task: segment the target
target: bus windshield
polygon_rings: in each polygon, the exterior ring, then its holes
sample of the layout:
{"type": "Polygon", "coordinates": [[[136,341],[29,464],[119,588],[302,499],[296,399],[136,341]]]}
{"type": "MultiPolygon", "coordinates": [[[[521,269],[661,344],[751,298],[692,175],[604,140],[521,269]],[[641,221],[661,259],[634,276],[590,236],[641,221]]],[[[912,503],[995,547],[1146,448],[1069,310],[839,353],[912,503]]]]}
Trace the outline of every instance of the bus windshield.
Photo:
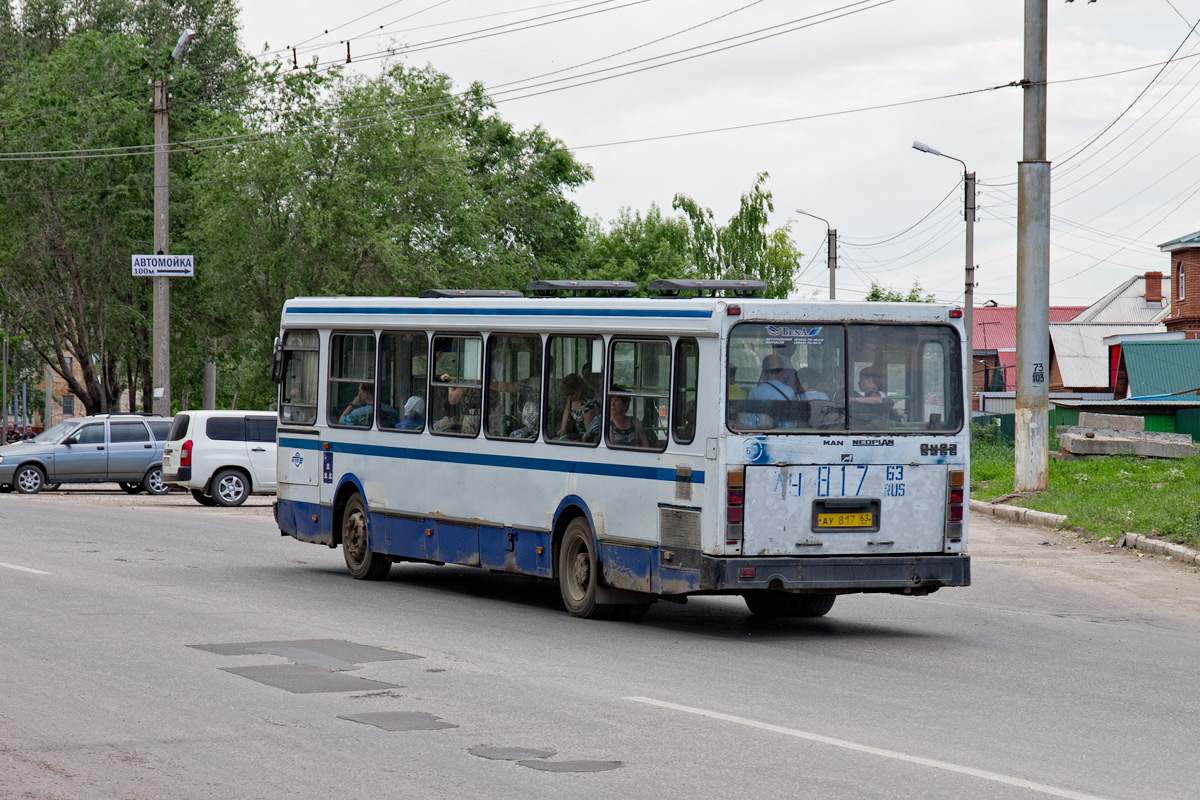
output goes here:
{"type": "Polygon", "coordinates": [[[957,330],[947,325],[796,322],[792,323],[741,323],[730,332],[726,379],[727,425],[734,432],[800,433],[805,432],[959,432],[963,423],[960,347],[957,330]]]}

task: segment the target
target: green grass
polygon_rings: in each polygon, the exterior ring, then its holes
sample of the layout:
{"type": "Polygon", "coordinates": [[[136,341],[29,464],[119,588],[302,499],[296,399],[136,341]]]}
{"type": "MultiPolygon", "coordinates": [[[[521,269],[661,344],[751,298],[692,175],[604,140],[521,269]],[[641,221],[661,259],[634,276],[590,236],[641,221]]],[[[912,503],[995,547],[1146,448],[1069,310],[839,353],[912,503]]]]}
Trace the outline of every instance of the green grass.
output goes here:
{"type": "MultiPolygon", "coordinates": [[[[1069,526],[1083,528],[1098,538],[1117,535],[1124,531],[1160,536],[1164,539],[1200,548],[1200,457],[1184,459],[1147,459],[1130,456],[1109,456],[1049,461],[1049,490],[1034,498],[1014,498],[1013,503],[1041,511],[1065,515],[1069,526]]],[[[971,457],[971,498],[987,501],[1012,492],[1014,487],[1013,446],[985,434],[973,438],[971,457]]]]}

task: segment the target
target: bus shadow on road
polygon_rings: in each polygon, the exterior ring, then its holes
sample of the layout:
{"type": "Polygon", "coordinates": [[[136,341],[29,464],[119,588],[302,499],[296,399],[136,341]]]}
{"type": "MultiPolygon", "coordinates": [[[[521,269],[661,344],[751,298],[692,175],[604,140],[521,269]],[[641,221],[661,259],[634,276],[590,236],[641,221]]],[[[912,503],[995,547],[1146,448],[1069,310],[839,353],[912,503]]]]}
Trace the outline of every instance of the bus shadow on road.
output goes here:
{"type": "MultiPolygon", "coordinates": [[[[777,619],[754,616],[750,613],[741,596],[693,596],[684,604],[661,600],[652,605],[644,618],[630,621],[579,621],[583,624],[634,630],[672,631],[725,639],[751,639],[755,641],[810,639],[930,639],[940,637],[925,627],[919,629],[864,620],[860,609],[853,606],[865,600],[857,595],[840,598],[827,617],[777,619]]],[[[552,581],[523,576],[489,572],[463,567],[404,563],[395,565],[387,578],[371,585],[358,584],[361,588],[390,593],[415,589],[428,596],[454,596],[479,602],[481,614],[489,604],[500,603],[566,615],[557,584],[552,581]]],[[[356,583],[338,567],[309,565],[310,575],[339,579],[349,585],[356,583]]]]}

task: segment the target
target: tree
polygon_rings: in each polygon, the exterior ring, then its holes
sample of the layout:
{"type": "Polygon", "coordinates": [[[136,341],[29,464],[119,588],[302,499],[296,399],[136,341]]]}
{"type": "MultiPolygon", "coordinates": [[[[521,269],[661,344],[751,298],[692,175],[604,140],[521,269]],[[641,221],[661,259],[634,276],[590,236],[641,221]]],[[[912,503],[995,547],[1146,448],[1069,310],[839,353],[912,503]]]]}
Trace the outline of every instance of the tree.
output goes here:
{"type": "Polygon", "coordinates": [[[395,65],[373,79],[307,69],[284,72],[277,64],[265,67],[260,79],[261,92],[239,118],[226,120],[219,135],[247,137],[235,146],[202,152],[193,193],[196,212],[193,249],[208,266],[194,288],[206,296],[194,300],[212,313],[197,335],[227,362],[243,363],[244,389],[255,403],[267,403],[273,394],[265,371],[284,300],[299,295],[409,295],[430,287],[514,288],[540,277],[557,277],[578,261],[586,221],[566,193],[590,178],[590,171],[541,128],[518,132],[497,116],[480,86],[455,96],[449,77],[432,69],[395,65]]]}
{"type": "Polygon", "coordinates": [[[937,299],[933,293],[925,291],[921,286],[919,280],[914,280],[913,285],[906,294],[883,286],[872,280],[870,289],[864,299],[868,301],[935,303],[937,299]]]}
{"type": "Polygon", "coordinates": [[[716,279],[754,279],[767,283],[766,297],[787,297],[793,288],[801,254],[790,238],[790,222],[773,231],[768,231],[769,215],[774,209],[772,193],[765,188],[767,172],[758,175],[750,192],[742,195],[738,212],[723,226],[717,225],[711,209],[703,208],[690,197],[680,194],[675,197],[673,207],[683,211],[691,227],[688,250],[693,262],[694,277],[716,279]]]}
{"type": "Polygon", "coordinates": [[[665,216],[656,204],[652,204],[646,215],[623,208],[606,231],[599,220],[589,222],[586,238],[587,244],[581,257],[582,277],[591,280],[630,281],[637,283],[644,295],[646,286],[653,280],[682,277],[692,272],[688,251],[690,229],[684,218],[665,216]]]}
{"type": "MultiPolygon", "coordinates": [[[[147,63],[166,66],[166,56],[183,26],[205,30],[185,63],[176,64],[175,101],[181,112],[172,117],[173,138],[183,139],[246,93],[235,74],[242,59],[237,47],[236,9],[231,0],[199,0],[181,5],[149,0],[27,0],[18,21],[11,13],[0,15],[0,38],[20,51],[20,61],[0,56],[0,106],[6,110],[0,156],[0,182],[8,189],[0,198],[0,302],[19,329],[28,333],[40,356],[65,380],[90,414],[114,408],[123,391],[140,379],[148,405],[150,282],[130,276],[129,256],[148,247],[152,225],[152,173],[145,146],[153,142],[147,63]],[[81,158],[77,151],[109,149],[105,158],[81,158]],[[82,380],[65,367],[71,357],[78,358],[82,380]]],[[[173,182],[188,171],[185,161],[172,159],[173,182]]],[[[186,217],[186,210],[173,202],[173,224],[186,217]]]]}

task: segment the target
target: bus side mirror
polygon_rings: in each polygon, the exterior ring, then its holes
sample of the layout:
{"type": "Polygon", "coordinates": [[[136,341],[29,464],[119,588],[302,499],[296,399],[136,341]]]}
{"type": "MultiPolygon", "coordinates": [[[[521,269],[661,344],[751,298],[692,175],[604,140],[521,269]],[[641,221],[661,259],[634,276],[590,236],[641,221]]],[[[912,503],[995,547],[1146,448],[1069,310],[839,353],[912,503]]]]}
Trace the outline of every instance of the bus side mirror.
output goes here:
{"type": "Polygon", "coordinates": [[[276,349],[274,352],[270,375],[272,381],[277,384],[283,383],[283,349],[276,349]]]}

